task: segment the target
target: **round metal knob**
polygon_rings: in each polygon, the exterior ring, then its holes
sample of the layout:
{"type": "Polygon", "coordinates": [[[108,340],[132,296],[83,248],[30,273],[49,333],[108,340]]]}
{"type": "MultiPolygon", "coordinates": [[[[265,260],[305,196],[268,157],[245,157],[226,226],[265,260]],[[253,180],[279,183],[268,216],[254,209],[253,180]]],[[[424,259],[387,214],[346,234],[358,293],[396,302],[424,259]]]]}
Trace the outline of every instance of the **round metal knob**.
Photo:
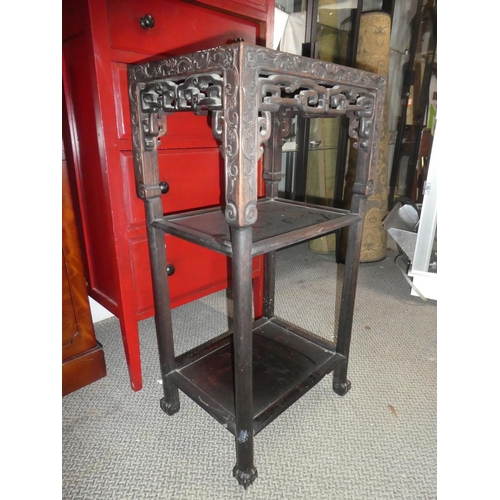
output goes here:
{"type": "Polygon", "coordinates": [[[140,25],[145,29],[150,29],[154,27],[155,22],[153,16],[152,16],[149,14],[146,15],[140,19],[140,25]]]}
{"type": "Polygon", "coordinates": [[[168,276],[172,276],[175,272],[175,266],[172,264],[168,264],[167,267],[167,274],[168,276]]]}
{"type": "Polygon", "coordinates": [[[162,180],[159,184],[160,190],[161,188],[161,193],[164,194],[168,193],[169,189],[169,185],[167,182],[163,181],[162,180]]]}

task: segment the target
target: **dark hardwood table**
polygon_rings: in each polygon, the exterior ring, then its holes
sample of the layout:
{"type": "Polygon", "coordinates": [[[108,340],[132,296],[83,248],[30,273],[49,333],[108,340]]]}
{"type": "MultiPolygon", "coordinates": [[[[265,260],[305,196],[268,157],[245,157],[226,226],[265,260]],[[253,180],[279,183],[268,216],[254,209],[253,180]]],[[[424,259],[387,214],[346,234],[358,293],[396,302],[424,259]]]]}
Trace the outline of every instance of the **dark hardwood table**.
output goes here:
{"type": "Polygon", "coordinates": [[[342,396],[351,388],[347,373],[360,249],[366,199],[372,192],[386,81],[379,75],[248,44],[237,43],[129,67],[129,87],[137,194],[145,203],[155,307],[155,317],[164,395],[160,406],[171,416],[179,410],[179,388],[234,434],[236,442],[236,464],[233,472],[239,483],[246,488],[258,477],[253,458],[253,437],[329,373],[333,371],[333,391],[342,396]],[[170,234],[232,257],[234,316],[234,333],[221,337],[175,358],[170,306],[165,234],[170,234]],[[336,231],[347,226],[349,233],[336,344],[274,316],[274,304],[276,250],[336,231]],[[343,115],[349,118],[349,134],[358,148],[356,175],[349,210],[318,206],[277,198],[277,187],[281,177],[281,148],[295,116],[337,118],[343,115]],[[221,206],[164,216],[161,202],[162,188],[158,173],[158,143],[167,131],[167,115],[183,111],[211,115],[213,135],[220,143],[225,165],[225,203],[221,206]],[[255,320],[252,316],[252,256],[265,255],[264,316],[255,320]],[[258,198],[258,163],[263,158],[263,177],[266,184],[266,198],[258,198]]]}

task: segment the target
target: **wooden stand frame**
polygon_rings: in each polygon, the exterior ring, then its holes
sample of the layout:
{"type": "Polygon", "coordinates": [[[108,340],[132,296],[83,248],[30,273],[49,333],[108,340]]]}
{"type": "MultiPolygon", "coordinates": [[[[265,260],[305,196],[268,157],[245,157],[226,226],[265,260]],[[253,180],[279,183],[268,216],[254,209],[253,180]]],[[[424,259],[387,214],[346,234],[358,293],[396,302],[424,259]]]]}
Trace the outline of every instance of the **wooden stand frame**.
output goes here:
{"type": "Polygon", "coordinates": [[[179,388],[235,435],[237,459],[233,474],[246,489],[258,475],[253,460],[253,436],[333,370],[333,391],[342,396],[350,389],[347,372],[361,240],[366,199],[371,193],[386,81],[379,75],[239,42],[234,44],[128,67],[137,194],[145,203],[155,303],[155,315],[164,393],[161,406],[170,416],[179,410],[179,388]],[[164,233],[177,236],[232,257],[234,314],[234,333],[175,358],[174,351],[164,233]],[[275,253],[278,249],[336,231],[349,226],[348,245],[336,345],[274,316],[275,253]],[[356,140],[358,149],[357,172],[349,211],[276,198],[281,169],[281,147],[294,115],[305,117],[348,117],[350,137],[356,140]],[[165,217],[162,212],[157,146],[161,136],[167,132],[167,114],[182,111],[212,115],[213,134],[220,142],[225,164],[225,206],[199,210],[165,217]],[[254,322],[252,316],[252,257],[265,254],[264,317],[254,322]],[[264,152],[264,180],[266,184],[266,198],[257,199],[257,164],[264,152]]]}

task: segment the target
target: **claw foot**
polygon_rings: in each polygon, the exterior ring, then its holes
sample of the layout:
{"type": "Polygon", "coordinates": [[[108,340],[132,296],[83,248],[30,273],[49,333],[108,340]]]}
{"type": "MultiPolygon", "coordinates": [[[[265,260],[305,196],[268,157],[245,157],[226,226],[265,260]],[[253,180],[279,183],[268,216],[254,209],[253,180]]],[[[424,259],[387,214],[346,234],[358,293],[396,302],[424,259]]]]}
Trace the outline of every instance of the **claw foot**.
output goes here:
{"type": "Polygon", "coordinates": [[[162,398],[160,401],[160,406],[162,410],[170,416],[171,416],[178,412],[180,408],[180,403],[181,402],[177,401],[172,404],[167,403],[166,399],[162,398]]]}
{"type": "Polygon", "coordinates": [[[245,490],[251,485],[258,476],[257,469],[254,467],[249,470],[251,471],[241,471],[235,466],[233,470],[233,475],[237,480],[240,485],[244,487],[245,490]]]}
{"type": "Polygon", "coordinates": [[[340,383],[336,383],[334,380],[333,387],[333,391],[337,394],[341,396],[344,396],[351,388],[351,383],[349,380],[345,380],[347,381],[340,383]]]}

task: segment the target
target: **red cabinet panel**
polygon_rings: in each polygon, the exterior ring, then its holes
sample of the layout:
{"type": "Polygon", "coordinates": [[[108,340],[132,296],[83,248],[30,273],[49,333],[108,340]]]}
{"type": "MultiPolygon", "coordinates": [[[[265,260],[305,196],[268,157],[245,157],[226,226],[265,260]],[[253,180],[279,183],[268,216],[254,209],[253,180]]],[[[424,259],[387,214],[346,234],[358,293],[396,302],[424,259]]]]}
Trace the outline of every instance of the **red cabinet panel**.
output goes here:
{"type": "Polygon", "coordinates": [[[110,299],[110,303],[106,304],[109,309],[111,301],[115,302],[117,277],[114,266],[111,266],[109,257],[115,253],[115,243],[108,199],[101,166],[102,159],[99,141],[101,132],[95,116],[93,85],[93,75],[88,69],[92,64],[89,41],[84,32],[73,36],[63,43],[64,79],[64,88],[69,127],[66,137],[71,136],[71,144],[65,142],[65,149],[69,167],[74,174],[78,195],[77,206],[82,216],[81,221],[89,283],[92,289],[110,299]]]}
{"type": "MultiPolygon", "coordinates": [[[[163,210],[165,214],[183,211],[191,209],[220,205],[222,193],[221,187],[223,163],[218,148],[207,149],[177,150],[161,151],[158,156],[159,162],[160,178],[169,184],[169,192],[162,196],[163,210]]],[[[145,221],[144,206],[142,201],[136,196],[132,153],[121,151],[121,160],[124,190],[127,200],[125,207],[128,227],[144,227],[145,221]]]]}
{"type": "MultiPolygon", "coordinates": [[[[168,263],[174,265],[175,271],[169,278],[170,299],[173,308],[226,287],[231,274],[231,259],[223,255],[170,235],[166,235],[167,255],[168,263]]],[[[149,317],[153,314],[153,296],[149,263],[147,238],[141,238],[129,241],[132,259],[134,289],[136,294],[137,315],[149,317]]],[[[253,276],[257,278],[261,271],[262,260],[258,258],[253,258],[253,276]]]]}
{"type": "Polygon", "coordinates": [[[227,12],[231,12],[238,15],[247,16],[264,21],[272,26],[274,17],[274,0],[185,0],[197,4],[204,5],[219,9],[227,12]]]}
{"type": "MultiPolygon", "coordinates": [[[[166,238],[168,262],[175,267],[175,272],[169,279],[170,296],[172,305],[178,305],[192,300],[192,296],[202,296],[213,289],[224,288],[227,281],[229,260],[226,256],[200,247],[189,242],[167,235],[166,238]]],[[[147,314],[149,317],[153,312],[153,297],[149,264],[147,240],[143,239],[130,241],[132,260],[134,285],[137,295],[137,315],[147,314]]]]}

